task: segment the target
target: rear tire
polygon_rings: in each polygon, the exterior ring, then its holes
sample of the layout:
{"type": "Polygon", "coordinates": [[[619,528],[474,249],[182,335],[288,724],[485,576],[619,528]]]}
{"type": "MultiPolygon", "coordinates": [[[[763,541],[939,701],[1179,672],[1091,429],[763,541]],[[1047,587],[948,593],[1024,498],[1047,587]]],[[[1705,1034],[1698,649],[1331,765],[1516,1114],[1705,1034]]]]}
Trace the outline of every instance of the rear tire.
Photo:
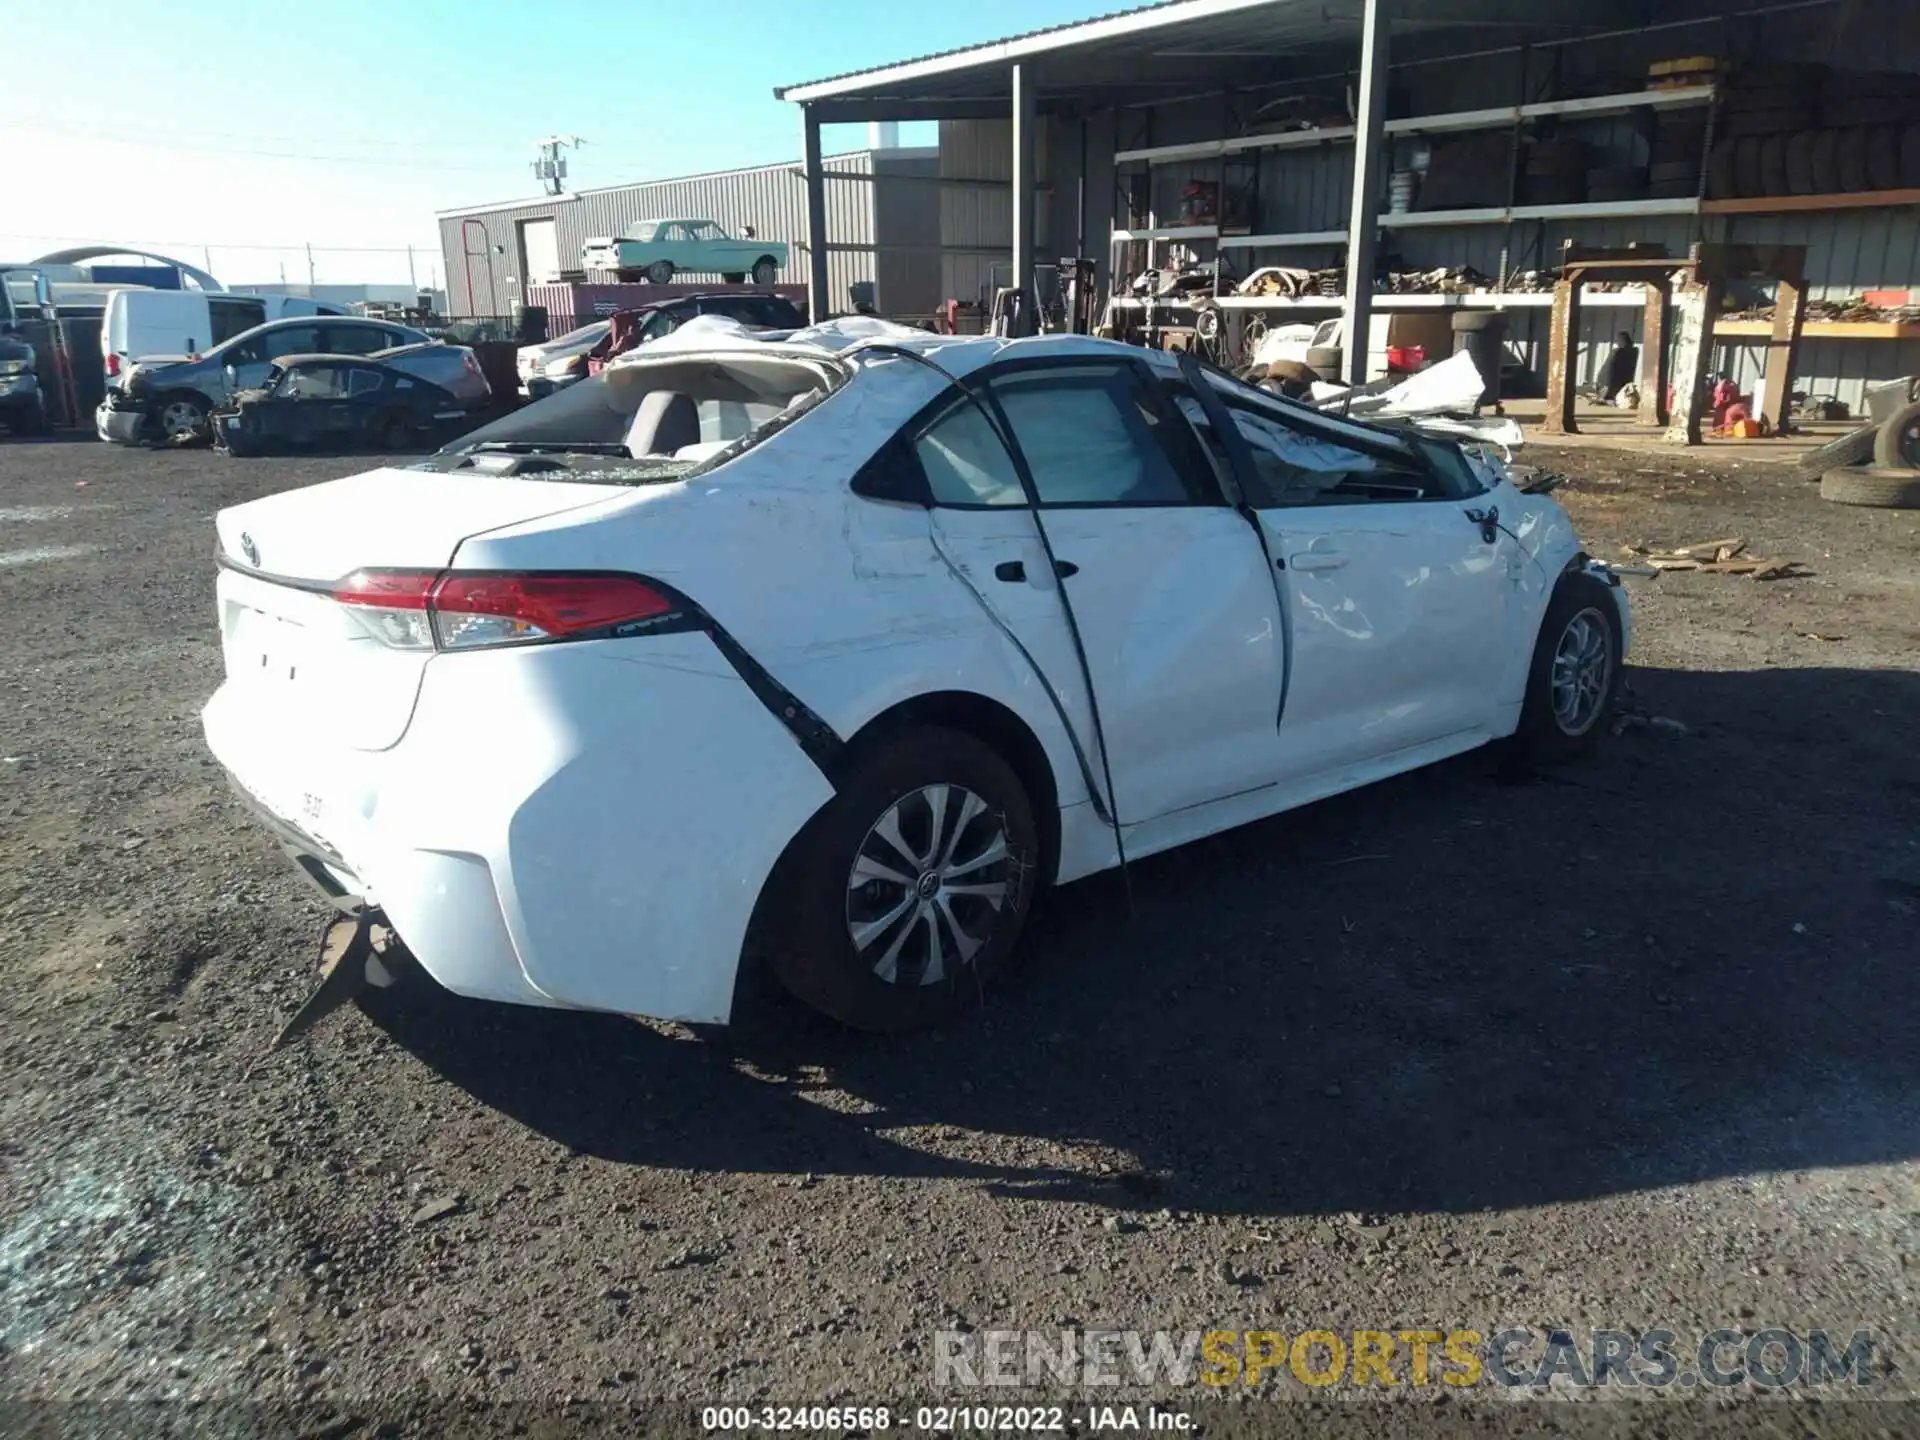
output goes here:
{"type": "Polygon", "coordinates": [[[795,997],[840,1022],[866,1031],[903,1031],[935,1024],[980,1003],[986,986],[1007,961],[1029,912],[1041,853],[1029,799],[1011,767],[993,749],[969,734],[930,726],[900,734],[873,749],[796,839],[771,878],[760,917],[761,945],[774,975],[795,997]]]}
{"type": "Polygon", "coordinates": [[[403,414],[391,412],[379,419],[374,428],[374,438],[379,447],[388,451],[398,451],[410,448],[412,441],[412,430],[403,414]]]}
{"type": "Polygon", "coordinates": [[[1571,573],[1561,577],[1546,612],[1531,660],[1520,723],[1511,743],[1513,757],[1534,764],[1559,764],[1590,754],[1604,734],[1622,683],[1622,634],[1618,610],[1609,585],[1590,574],[1571,573]]]}

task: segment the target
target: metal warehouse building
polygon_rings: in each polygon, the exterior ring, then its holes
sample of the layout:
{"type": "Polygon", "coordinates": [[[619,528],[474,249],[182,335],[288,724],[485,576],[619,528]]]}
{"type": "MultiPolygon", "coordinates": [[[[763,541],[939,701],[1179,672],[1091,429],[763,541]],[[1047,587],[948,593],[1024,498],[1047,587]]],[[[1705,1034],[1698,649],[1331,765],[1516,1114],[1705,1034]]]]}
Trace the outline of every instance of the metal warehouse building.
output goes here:
{"type": "MultiPolygon", "coordinates": [[[[1590,246],[1658,245],[1681,257],[1694,242],[1802,247],[1811,311],[1793,346],[1797,389],[1859,405],[1868,382],[1920,369],[1920,0],[1168,0],[1061,26],[779,89],[802,109],[811,147],[823,124],[939,120],[944,293],[976,294],[975,254],[1011,245],[1017,274],[1071,252],[1096,259],[1102,288],[1165,264],[1176,245],[1243,278],[1264,265],[1348,271],[1344,292],[1271,300],[1227,293],[1221,308],[1276,323],[1349,314],[1349,333],[1366,333],[1366,315],[1430,308],[1506,310],[1508,345],[1543,373],[1550,296],[1510,283],[1525,272],[1555,270],[1564,241],[1590,246]],[[1473,295],[1368,292],[1376,256],[1395,273],[1471,265],[1488,283],[1473,295]],[[1678,57],[1702,57],[1715,68],[1702,79],[1668,88],[1655,78],[1678,57]],[[1864,322],[1832,303],[1881,296],[1864,322]],[[1409,170],[1423,180],[1410,205],[1391,196],[1409,170]],[[1444,196],[1437,171],[1443,154],[1455,164],[1444,196]]],[[[1583,306],[1579,367],[1590,378],[1617,330],[1639,334],[1638,298],[1606,293],[1583,306]]],[[[1713,367],[1751,385],[1769,349],[1766,320],[1719,325],[1713,367]]],[[[815,198],[815,236],[839,238],[835,184],[815,198]]]]}
{"type": "MultiPolygon", "coordinates": [[[[454,316],[507,316],[527,300],[528,287],[548,284],[579,270],[582,244],[591,237],[618,236],[636,221],[657,218],[711,218],[735,235],[750,225],[761,238],[787,242],[790,259],[782,281],[804,282],[810,273],[805,182],[798,161],[439,212],[448,304],[454,316]]],[[[823,166],[831,241],[826,246],[826,280],[834,308],[850,309],[850,287],[871,281],[878,309],[893,315],[931,315],[942,298],[938,161],[935,149],[874,148],[826,157],[823,166]]]]}

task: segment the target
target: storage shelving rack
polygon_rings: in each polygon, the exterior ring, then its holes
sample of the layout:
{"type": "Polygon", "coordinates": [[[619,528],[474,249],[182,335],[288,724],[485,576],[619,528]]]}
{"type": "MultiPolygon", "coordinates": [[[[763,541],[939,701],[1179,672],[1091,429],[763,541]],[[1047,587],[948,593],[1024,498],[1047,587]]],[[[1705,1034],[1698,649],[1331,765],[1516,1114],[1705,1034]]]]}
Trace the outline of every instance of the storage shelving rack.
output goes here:
{"type": "MultiPolygon", "coordinates": [[[[1155,268],[1161,244],[1212,243],[1216,256],[1223,250],[1339,249],[1349,242],[1346,229],[1279,232],[1261,231],[1257,180],[1247,187],[1250,233],[1223,232],[1220,225],[1159,225],[1151,207],[1151,172],[1158,167],[1213,160],[1218,205],[1224,211],[1228,196],[1227,162],[1260,152],[1351,144],[1356,133],[1351,125],[1305,128],[1214,140],[1119,150],[1114,156],[1116,190],[1124,196],[1115,213],[1133,218],[1141,193],[1148,202],[1144,225],[1115,226],[1109,238],[1112,275],[1155,268]],[[1143,243],[1138,264],[1128,265],[1123,247],[1143,243]]],[[[1715,104],[1718,87],[1701,85],[1532,102],[1388,120],[1383,129],[1389,139],[1480,130],[1514,129],[1541,118],[1599,119],[1644,109],[1667,110],[1715,104]]],[[[1734,212],[1723,207],[1753,202],[1708,202],[1690,197],[1378,213],[1375,220],[1382,231],[1449,226],[1509,225],[1530,221],[1689,216],[1734,212]]],[[[1550,303],[1549,295],[1484,291],[1444,296],[1378,294],[1372,298],[1376,310],[1413,309],[1444,301],[1445,308],[1495,308],[1508,305],[1550,303]]],[[[1259,297],[1222,294],[1217,267],[1210,300],[1224,310],[1339,310],[1343,301],[1334,297],[1259,297]]],[[[1192,311],[1193,296],[1114,296],[1115,309],[1145,312],[1145,324],[1153,329],[1157,312],[1192,311]]],[[[1609,303],[1599,294],[1593,303],[1609,303]]]]}

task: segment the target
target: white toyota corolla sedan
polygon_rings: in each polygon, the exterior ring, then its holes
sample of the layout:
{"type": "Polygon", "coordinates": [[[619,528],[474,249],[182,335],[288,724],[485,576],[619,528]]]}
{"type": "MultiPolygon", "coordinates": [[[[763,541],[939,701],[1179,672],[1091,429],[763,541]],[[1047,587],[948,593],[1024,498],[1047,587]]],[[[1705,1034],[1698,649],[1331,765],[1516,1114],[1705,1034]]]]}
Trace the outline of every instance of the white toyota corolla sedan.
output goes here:
{"type": "Polygon", "coordinates": [[[1518,490],[1499,461],[1440,437],[1332,418],[1175,357],[1081,337],[945,338],[864,321],[769,338],[707,321],[468,437],[453,451],[229,508],[217,516],[225,681],[203,712],[209,746],[295,859],[343,908],[380,916],[438,983],[465,996],[711,1023],[728,1020],[748,932],[787,988],[856,1027],[909,1028],[972,1004],[1014,952],[1035,892],[1504,738],[1541,761],[1577,756],[1604,733],[1628,641],[1628,607],[1616,575],[1583,553],[1559,504],[1518,490]]]}

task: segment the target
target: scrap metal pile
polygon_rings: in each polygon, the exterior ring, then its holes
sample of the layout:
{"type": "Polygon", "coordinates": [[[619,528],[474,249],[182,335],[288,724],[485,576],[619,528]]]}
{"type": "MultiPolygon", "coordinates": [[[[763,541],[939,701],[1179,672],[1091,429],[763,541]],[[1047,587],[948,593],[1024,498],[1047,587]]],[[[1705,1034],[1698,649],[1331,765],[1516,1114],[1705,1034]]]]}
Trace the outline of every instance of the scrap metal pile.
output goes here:
{"type": "MultiPolygon", "coordinates": [[[[1886,303],[1861,295],[1838,300],[1812,299],[1806,303],[1805,320],[1838,323],[1920,323],[1920,303],[1886,303]]],[[[1767,304],[1725,314],[1722,319],[1771,321],[1775,313],[1775,305],[1767,304]]]]}
{"type": "Polygon", "coordinates": [[[1799,577],[1812,573],[1806,567],[1793,560],[1770,560],[1751,554],[1743,537],[1729,537],[1663,550],[1642,543],[1623,545],[1624,552],[1643,558],[1645,567],[1654,571],[1696,571],[1701,573],[1748,576],[1757,581],[1799,577]]]}
{"type": "MultiPolygon", "coordinates": [[[[1313,269],[1270,265],[1255,271],[1236,287],[1235,293],[1244,296],[1295,298],[1341,298],[1346,292],[1346,275],[1340,267],[1313,269]]],[[[1484,291],[1493,287],[1494,279],[1466,264],[1421,271],[1391,271],[1377,278],[1374,294],[1458,294],[1484,291]]]]}

